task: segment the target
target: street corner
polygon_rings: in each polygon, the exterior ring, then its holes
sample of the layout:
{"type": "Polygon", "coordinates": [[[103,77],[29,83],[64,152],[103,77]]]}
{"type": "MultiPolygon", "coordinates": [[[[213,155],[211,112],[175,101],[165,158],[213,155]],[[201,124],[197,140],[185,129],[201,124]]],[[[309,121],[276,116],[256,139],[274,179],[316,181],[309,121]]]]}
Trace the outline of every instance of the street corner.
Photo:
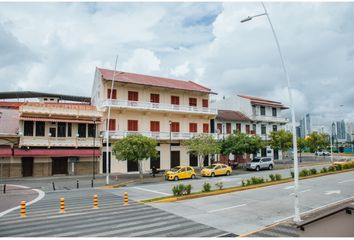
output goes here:
{"type": "Polygon", "coordinates": [[[15,209],[19,208],[21,201],[25,201],[28,205],[40,200],[44,197],[44,192],[40,190],[36,189],[32,189],[28,187],[19,185],[6,184],[2,184],[4,185],[1,185],[0,200],[0,217],[15,209]]]}

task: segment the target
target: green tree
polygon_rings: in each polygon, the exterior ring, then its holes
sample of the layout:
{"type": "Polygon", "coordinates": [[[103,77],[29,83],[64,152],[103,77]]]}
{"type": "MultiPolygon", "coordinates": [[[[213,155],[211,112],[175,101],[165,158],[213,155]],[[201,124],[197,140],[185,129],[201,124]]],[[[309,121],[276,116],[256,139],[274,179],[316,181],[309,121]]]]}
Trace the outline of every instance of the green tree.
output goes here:
{"type": "Polygon", "coordinates": [[[259,136],[249,135],[248,135],[244,133],[236,132],[236,133],[229,135],[221,144],[221,152],[226,155],[232,154],[237,155],[242,155],[245,153],[251,154],[255,153],[265,146],[264,142],[263,142],[259,136]]]}
{"type": "Polygon", "coordinates": [[[124,161],[133,161],[138,162],[139,172],[140,178],[142,181],[143,177],[142,161],[152,157],[157,157],[157,149],[156,151],[157,142],[156,140],[145,136],[139,135],[128,135],[128,136],[116,142],[113,147],[113,153],[116,157],[116,159],[124,161]]]}
{"type": "Polygon", "coordinates": [[[313,132],[306,137],[307,144],[310,149],[311,152],[315,152],[316,151],[326,149],[329,144],[329,138],[327,134],[321,133],[313,132]]]}
{"type": "Polygon", "coordinates": [[[199,166],[203,168],[203,160],[205,156],[212,154],[218,154],[220,151],[220,146],[218,143],[211,135],[207,134],[198,134],[187,140],[183,141],[183,143],[182,144],[188,148],[188,152],[198,157],[199,166]]]}
{"type": "Polygon", "coordinates": [[[269,141],[270,146],[274,149],[279,149],[284,153],[289,150],[292,146],[292,133],[290,132],[288,132],[282,129],[283,130],[275,131],[271,132],[269,135],[270,140],[269,141]]]}
{"type": "Polygon", "coordinates": [[[304,151],[307,146],[307,140],[302,138],[297,138],[297,147],[300,154],[300,163],[301,161],[301,157],[302,151],[304,151]]]}

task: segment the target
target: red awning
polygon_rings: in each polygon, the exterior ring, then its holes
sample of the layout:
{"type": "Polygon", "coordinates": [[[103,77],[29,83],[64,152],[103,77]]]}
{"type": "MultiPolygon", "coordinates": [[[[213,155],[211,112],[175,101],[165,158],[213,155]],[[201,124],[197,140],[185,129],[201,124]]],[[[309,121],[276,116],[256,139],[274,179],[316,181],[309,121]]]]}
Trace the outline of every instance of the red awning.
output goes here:
{"type": "Polygon", "coordinates": [[[94,153],[97,158],[101,155],[101,151],[97,149],[96,150],[88,149],[27,149],[29,150],[21,149],[15,149],[14,152],[14,156],[18,156],[47,157],[68,157],[72,156],[87,157],[92,157],[94,153]]]}
{"type": "MultiPolygon", "coordinates": [[[[89,123],[93,124],[95,122],[91,120],[69,119],[64,119],[52,118],[48,118],[30,117],[21,117],[18,119],[22,120],[31,121],[48,122],[63,122],[80,123],[89,123]]],[[[100,123],[100,121],[96,121],[96,123],[100,123]]]]}
{"type": "Polygon", "coordinates": [[[6,147],[4,148],[0,148],[0,157],[10,157],[12,155],[12,151],[10,147],[6,147]]]}

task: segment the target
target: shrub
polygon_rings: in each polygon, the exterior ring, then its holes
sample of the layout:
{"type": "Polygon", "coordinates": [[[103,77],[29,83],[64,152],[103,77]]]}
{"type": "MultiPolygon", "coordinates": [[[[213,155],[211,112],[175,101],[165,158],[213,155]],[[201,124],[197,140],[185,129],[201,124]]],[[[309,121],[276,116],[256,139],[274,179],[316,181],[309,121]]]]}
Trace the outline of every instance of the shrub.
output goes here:
{"type": "Polygon", "coordinates": [[[348,164],[343,164],[342,168],[343,166],[343,169],[347,169],[351,166],[348,164]]]}
{"type": "Polygon", "coordinates": [[[282,179],[282,178],[281,174],[275,174],[275,180],[278,181],[282,179]]]}
{"type": "Polygon", "coordinates": [[[271,174],[269,176],[271,180],[271,181],[275,181],[276,179],[275,175],[271,174]]]}
{"type": "Polygon", "coordinates": [[[203,184],[203,188],[202,192],[210,192],[211,188],[211,184],[206,182],[203,184]]]}
{"type": "Polygon", "coordinates": [[[291,177],[294,178],[294,172],[292,171],[290,171],[291,177]]]}
{"type": "Polygon", "coordinates": [[[189,195],[191,192],[192,187],[189,183],[189,185],[178,184],[180,185],[175,185],[172,189],[173,194],[174,196],[189,195]]]}
{"type": "Polygon", "coordinates": [[[300,171],[299,176],[301,177],[308,176],[309,175],[309,171],[310,170],[304,169],[300,171]]]}
{"type": "Polygon", "coordinates": [[[223,182],[218,182],[214,184],[216,185],[215,186],[220,190],[224,189],[223,188],[223,182]]]}
{"type": "Polygon", "coordinates": [[[333,166],[329,166],[328,168],[328,172],[332,172],[336,171],[336,168],[333,166]]]}
{"type": "Polygon", "coordinates": [[[191,194],[192,186],[190,183],[189,185],[187,185],[185,186],[186,194],[187,195],[191,194]]]}
{"type": "Polygon", "coordinates": [[[311,168],[313,169],[310,169],[310,174],[313,175],[317,174],[317,170],[315,168],[311,168]]]}
{"type": "Polygon", "coordinates": [[[325,167],[323,167],[320,171],[320,173],[327,173],[328,171],[329,170],[325,167]]]}
{"type": "Polygon", "coordinates": [[[246,184],[242,179],[241,184],[243,186],[243,188],[246,184]]]}
{"type": "Polygon", "coordinates": [[[251,182],[252,186],[254,184],[260,184],[265,182],[264,178],[262,178],[253,177],[251,178],[251,182]]]}
{"type": "Polygon", "coordinates": [[[245,185],[249,186],[247,185],[252,185],[252,183],[250,179],[247,179],[247,184],[245,185]]]}
{"type": "Polygon", "coordinates": [[[336,166],[335,164],[335,168],[337,171],[342,170],[342,165],[341,164],[337,164],[336,166]]]}

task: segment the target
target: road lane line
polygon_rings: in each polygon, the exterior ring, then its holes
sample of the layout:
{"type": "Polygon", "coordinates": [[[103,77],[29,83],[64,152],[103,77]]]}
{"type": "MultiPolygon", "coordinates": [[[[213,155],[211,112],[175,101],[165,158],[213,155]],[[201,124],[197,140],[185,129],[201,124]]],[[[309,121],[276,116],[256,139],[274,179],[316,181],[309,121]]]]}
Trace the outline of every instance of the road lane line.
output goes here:
{"type": "MultiPolygon", "coordinates": [[[[313,190],[311,189],[305,189],[307,190],[299,191],[298,194],[301,193],[307,192],[313,190]]],[[[292,193],[290,194],[289,195],[289,196],[293,195],[296,193],[292,193]]]]}
{"type": "Polygon", "coordinates": [[[293,189],[295,187],[293,186],[290,186],[283,188],[284,190],[293,189]]]}
{"type": "Polygon", "coordinates": [[[354,179],[348,179],[350,180],[346,180],[339,182],[338,183],[340,184],[348,182],[354,181],[354,179]]]}
{"type": "Polygon", "coordinates": [[[170,194],[169,194],[161,192],[148,189],[137,187],[133,187],[133,188],[144,191],[155,193],[167,196],[172,195],[170,194]]]}
{"type": "Polygon", "coordinates": [[[213,210],[207,212],[209,213],[216,212],[225,210],[239,207],[245,206],[248,204],[243,204],[235,206],[224,208],[213,210]]]}

